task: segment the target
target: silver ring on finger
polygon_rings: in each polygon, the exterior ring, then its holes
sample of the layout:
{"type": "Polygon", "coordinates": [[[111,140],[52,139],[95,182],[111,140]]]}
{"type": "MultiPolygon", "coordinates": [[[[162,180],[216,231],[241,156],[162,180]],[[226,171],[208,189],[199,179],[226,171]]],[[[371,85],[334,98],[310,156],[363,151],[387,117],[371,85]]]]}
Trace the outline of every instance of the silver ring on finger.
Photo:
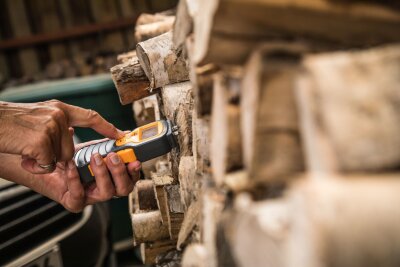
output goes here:
{"type": "Polygon", "coordinates": [[[48,171],[51,172],[55,170],[57,161],[55,157],[53,161],[53,162],[49,164],[39,164],[39,167],[48,171]]]}

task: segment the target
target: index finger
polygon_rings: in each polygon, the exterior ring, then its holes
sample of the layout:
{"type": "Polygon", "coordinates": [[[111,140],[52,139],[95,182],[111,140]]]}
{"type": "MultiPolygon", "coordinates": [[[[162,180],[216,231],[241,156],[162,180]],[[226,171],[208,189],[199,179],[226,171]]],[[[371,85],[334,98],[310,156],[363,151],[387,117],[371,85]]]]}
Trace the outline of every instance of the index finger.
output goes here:
{"type": "Polygon", "coordinates": [[[114,125],[105,120],[100,114],[95,111],[63,103],[62,107],[61,107],[67,116],[70,126],[87,127],[91,128],[100,134],[109,138],[114,139],[118,139],[125,135],[121,130],[117,129],[114,125]]]}

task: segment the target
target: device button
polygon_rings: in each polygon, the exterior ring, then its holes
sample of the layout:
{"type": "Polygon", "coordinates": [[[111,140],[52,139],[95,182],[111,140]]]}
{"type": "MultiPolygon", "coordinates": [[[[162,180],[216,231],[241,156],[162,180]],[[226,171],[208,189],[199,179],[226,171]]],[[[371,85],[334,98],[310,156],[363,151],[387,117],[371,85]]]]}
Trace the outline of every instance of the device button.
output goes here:
{"type": "Polygon", "coordinates": [[[117,152],[116,152],[120,157],[124,163],[127,163],[132,162],[137,160],[136,156],[133,150],[134,149],[123,149],[125,150],[121,150],[117,152]]]}
{"type": "Polygon", "coordinates": [[[82,148],[77,161],[78,163],[83,165],[83,164],[87,163],[85,161],[85,154],[87,150],[90,147],[88,146],[82,148]]]}
{"type": "Polygon", "coordinates": [[[94,144],[94,148],[93,149],[92,154],[99,153],[99,149],[102,143],[96,143],[98,144],[94,144]]]}
{"type": "Polygon", "coordinates": [[[87,151],[86,150],[85,160],[88,162],[90,162],[90,159],[95,145],[90,145],[87,151]]]}
{"type": "Polygon", "coordinates": [[[109,140],[106,144],[106,145],[105,149],[107,153],[111,152],[112,149],[115,141],[113,140],[109,140]]]}
{"type": "Polygon", "coordinates": [[[107,152],[106,149],[106,145],[108,141],[105,141],[101,143],[100,142],[99,151],[98,153],[102,156],[104,156],[102,157],[106,156],[107,152]]]}

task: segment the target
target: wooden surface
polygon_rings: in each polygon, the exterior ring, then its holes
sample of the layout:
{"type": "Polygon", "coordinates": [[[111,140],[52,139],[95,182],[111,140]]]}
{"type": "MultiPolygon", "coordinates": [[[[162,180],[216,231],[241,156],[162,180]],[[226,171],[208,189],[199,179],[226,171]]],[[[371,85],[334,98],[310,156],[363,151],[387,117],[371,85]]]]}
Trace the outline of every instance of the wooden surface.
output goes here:
{"type": "Polygon", "coordinates": [[[301,111],[303,135],[307,150],[307,160],[310,170],[315,171],[382,171],[396,168],[400,162],[400,136],[399,115],[398,108],[400,100],[398,96],[400,67],[400,45],[380,47],[359,52],[342,52],[306,57],[304,61],[306,72],[300,78],[298,93],[299,110],[301,111]]]}

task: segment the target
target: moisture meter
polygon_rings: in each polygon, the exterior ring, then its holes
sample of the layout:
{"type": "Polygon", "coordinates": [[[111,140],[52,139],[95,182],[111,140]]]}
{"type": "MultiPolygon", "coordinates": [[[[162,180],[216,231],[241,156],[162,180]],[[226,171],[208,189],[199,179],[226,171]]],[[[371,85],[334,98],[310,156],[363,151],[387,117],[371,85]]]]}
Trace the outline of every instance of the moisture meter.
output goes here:
{"type": "Polygon", "coordinates": [[[178,134],[177,127],[172,125],[172,123],[168,120],[159,120],[137,128],[120,139],[116,140],[108,140],[98,143],[86,146],[77,151],[74,156],[74,160],[83,183],[87,183],[94,180],[94,175],[89,164],[91,157],[94,153],[99,153],[103,158],[107,156],[108,153],[113,152],[117,153],[125,164],[136,160],[143,162],[165,154],[171,151],[177,144],[174,136],[178,134]]]}

